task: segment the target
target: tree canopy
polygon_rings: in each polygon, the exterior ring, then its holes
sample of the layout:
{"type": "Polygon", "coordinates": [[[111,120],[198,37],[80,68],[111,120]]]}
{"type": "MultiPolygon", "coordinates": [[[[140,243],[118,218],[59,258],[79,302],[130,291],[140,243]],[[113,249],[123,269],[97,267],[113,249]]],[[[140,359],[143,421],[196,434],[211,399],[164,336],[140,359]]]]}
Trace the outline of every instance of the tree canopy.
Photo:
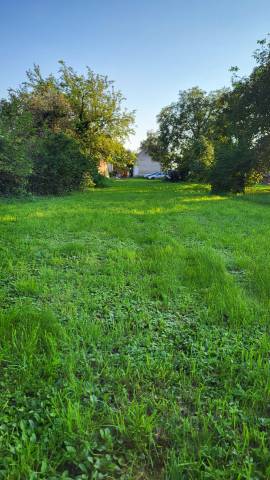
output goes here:
{"type": "Polygon", "coordinates": [[[270,169],[270,112],[269,108],[270,98],[270,42],[267,38],[258,42],[258,48],[254,54],[256,65],[250,75],[245,77],[239,76],[237,67],[232,68],[233,75],[231,87],[213,92],[207,93],[197,87],[184,91],[180,91],[177,101],[163,108],[157,117],[158,127],[157,132],[148,132],[147,137],[142,143],[142,147],[155,159],[161,162],[165,170],[173,169],[178,172],[180,179],[195,179],[211,181],[213,192],[242,192],[247,184],[262,177],[270,169]]]}
{"type": "Polygon", "coordinates": [[[165,169],[177,168],[182,179],[198,177],[200,179],[204,179],[209,168],[213,160],[213,149],[211,143],[213,139],[213,126],[216,116],[216,105],[219,94],[218,92],[209,94],[197,87],[184,91],[180,91],[177,101],[163,108],[157,117],[158,125],[158,132],[148,132],[146,140],[142,143],[142,147],[154,158],[161,161],[165,169]]]}
{"type": "MultiPolygon", "coordinates": [[[[62,165],[62,173],[67,171],[67,166],[71,166],[69,157],[65,169],[63,163],[65,158],[72,152],[73,163],[80,159],[80,166],[72,165],[71,169],[75,175],[76,168],[83,178],[87,173],[97,181],[98,177],[98,166],[101,161],[124,166],[135,160],[124,147],[124,142],[133,131],[134,114],[123,107],[125,99],[120,91],[115,88],[114,83],[106,77],[95,73],[87,67],[85,75],[79,74],[61,60],[58,75],[49,74],[46,78],[42,75],[40,67],[36,65],[26,73],[26,81],[16,90],[10,88],[8,99],[3,99],[0,103],[0,185],[4,183],[3,178],[9,176],[11,183],[13,177],[14,189],[17,190],[17,182],[21,185],[47,185],[46,194],[50,184],[54,184],[54,172],[57,178],[57,165],[62,165]],[[51,155],[46,153],[46,148],[53,149],[52,142],[55,142],[55,151],[60,155],[58,159],[53,160],[51,155]],[[50,175],[51,181],[47,180],[39,182],[37,177],[46,175],[50,175]],[[29,182],[30,175],[35,178],[35,182],[29,182]],[[43,168],[48,162],[52,162],[47,168],[43,168]],[[62,145],[62,153],[60,154],[59,145],[62,145]],[[83,163],[85,171],[80,170],[83,163]],[[86,159],[81,162],[83,155],[86,159]],[[77,148],[78,154],[74,155],[77,148]]],[[[75,184],[71,182],[67,189],[73,188],[75,184]]],[[[66,185],[65,180],[61,185],[66,185]]]]}

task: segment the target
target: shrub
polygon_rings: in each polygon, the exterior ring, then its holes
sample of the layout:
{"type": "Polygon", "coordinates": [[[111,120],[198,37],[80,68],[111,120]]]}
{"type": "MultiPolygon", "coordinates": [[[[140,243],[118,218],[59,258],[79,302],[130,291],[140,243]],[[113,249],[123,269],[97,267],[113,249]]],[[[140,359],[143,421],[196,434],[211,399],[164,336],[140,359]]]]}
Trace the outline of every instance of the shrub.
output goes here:
{"type": "Polygon", "coordinates": [[[244,191],[249,179],[251,173],[256,162],[253,151],[244,143],[228,143],[216,145],[216,159],[215,164],[212,170],[210,181],[211,181],[212,193],[225,193],[229,192],[234,193],[240,193],[244,191]]]}
{"type": "Polygon", "coordinates": [[[33,173],[30,178],[30,187],[33,192],[39,194],[59,194],[75,190],[80,188],[90,170],[95,170],[94,166],[86,155],[81,152],[79,143],[74,139],[62,133],[49,133],[44,137],[37,140],[35,146],[33,157],[33,173]]]}
{"type": "Polygon", "coordinates": [[[98,173],[97,174],[93,176],[94,182],[97,187],[102,188],[108,187],[112,185],[112,180],[109,178],[102,175],[98,173]]]}
{"type": "Polygon", "coordinates": [[[32,168],[31,161],[27,153],[25,145],[18,142],[16,138],[11,138],[2,134],[0,137],[0,195],[11,195],[24,193],[27,188],[28,178],[32,168]]]}
{"type": "Polygon", "coordinates": [[[82,181],[80,186],[80,190],[82,191],[86,191],[90,189],[95,187],[96,184],[95,183],[90,173],[86,172],[83,176],[82,181]]]}
{"type": "Polygon", "coordinates": [[[175,169],[176,170],[169,170],[166,177],[167,180],[173,182],[177,182],[183,180],[181,173],[179,170],[175,169]]]}

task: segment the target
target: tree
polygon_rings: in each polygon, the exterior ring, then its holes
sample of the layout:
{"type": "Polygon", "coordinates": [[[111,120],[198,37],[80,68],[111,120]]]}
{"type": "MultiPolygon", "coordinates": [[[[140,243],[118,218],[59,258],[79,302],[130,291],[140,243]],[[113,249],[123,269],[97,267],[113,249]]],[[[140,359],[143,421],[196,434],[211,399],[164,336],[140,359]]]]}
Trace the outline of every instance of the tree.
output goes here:
{"type": "Polygon", "coordinates": [[[142,143],[142,147],[155,159],[160,160],[165,170],[177,169],[181,179],[194,178],[205,179],[207,176],[214,157],[213,152],[213,132],[215,117],[216,119],[219,92],[208,94],[197,87],[192,88],[192,89],[180,92],[177,101],[162,109],[157,118],[158,122],[158,132],[148,132],[146,140],[142,143]]]}
{"type": "Polygon", "coordinates": [[[162,163],[164,169],[169,168],[171,164],[172,160],[168,151],[168,150],[162,141],[159,131],[156,132],[152,131],[148,131],[146,138],[141,143],[141,148],[147,152],[151,157],[155,161],[162,163]]]}
{"type": "Polygon", "coordinates": [[[34,151],[32,155],[33,167],[33,172],[29,179],[31,191],[38,194],[60,194],[74,190],[78,190],[83,184],[85,176],[89,171],[91,167],[89,164],[89,158],[81,152],[79,142],[72,138],[61,132],[62,133],[50,133],[46,136],[37,139],[34,151]]]}
{"type": "Polygon", "coordinates": [[[115,142],[110,161],[118,170],[128,170],[132,168],[136,160],[136,153],[135,153],[130,150],[125,148],[121,143],[117,142],[115,142]]]}
{"type": "Polygon", "coordinates": [[[214,149],[213,142],[207,137],[202,135],[197,138],[192,140],[183,151],[180,165],[183,165],[183,169],[187,172],[186,176],[188,176],[195,180],[202,181],[208,180],[213,165],[214,159],[214,149]]]}
{"type": "Polygon", "coordinates": [[[113,161],[113,151],[115,142],[123,143],[133,131],[132,127],[134,122],[134,112],[129,112],[121,107],[125,99],[119,90],[115,90],[113,82],[105,76],[95,74],[89,67],[85,76],[79,75],[70,67],[61,61],[60,64],[60,72],[59,85],[62,91],[67,97],[73,113],[73,127],[72,134],[79,140],[84,151],[97,161],[113,161]],[[112,151],[107,146],[112,145],[112,151]]]}
{"type": "Polygon", "coordinates": [[[50,75],[43,78],[39,66],[35,65],[33,69],[28,71],[26,81],[16,90],[9,90],[9,98],[0,104],[0,125],[1,145],[0,160],[1,176],[14,175],[15,184],[24,183],[25,187],[31,174],[31,188],[36,191],[50,193],[78,187],[83,159],[87,159],[88,171],[83,173],[88,177],[95,177],[95,181],[99,181],[98,168],[100,162],[116,163],[128,161],[128,153],[122,144],[131,132],[134,121],[134,112],[129,112],[123,108],[124,97],[107,77],[95,74],[91,69],[87,68],[86,75],[79,75],[64,63],[60,62],[59,76],[50,75]],[[60,144],[75,164],[70,165],[70,159],[65,161],[60,151],[60,144]],[[74,177],[74,182],[68,179],[67,164],[74,177]],[[61,182],[60,173],[62,168],[65,172],[65,179],[61,182]],[[55,160],[52,156],[53,144],[56,150],[55,160]],[[59,182],[59,188],[54,184],[57,177],[59,182]],[[25,119],[24,126],[21,119],[25,119]]]}
{"type": "Polygon", "coordinates": [[[31,141],[33,129],[32,119],[28,112],[18,110],[16,98],[9,102],[5,100],[0,101],[0,194],[7,195],[21,193],[27,191],[28,179],[32,171],[31,148],[31,141]]]}
{"type": "Polygon", "coordinates": [[[245,77],[239,77],[237,68],[232,68],[234,75],[232,81],[232,88],[223,95],[223,105],[216,123],[216,159],[211,177],[212,191],[217,192],[243,192],[251,179],[257,179],[267,172],[270,166],[270,117],[269,113],[270,89],[270,43],[266,39],[258,42],[260,46],[254,54],[257,64],[249,76],[245,77]]]}
{"type": "Polygon", "coordinates": [[[216,159],[211,174],[212,193],[225,193],[229,192],[234,193],[239,193],[243,192],[254,168],[256,162],[256,158],[253,150],[249,148],[248,144],[242,140],[242,142],[219,143],[216,147],[216,159]]]}

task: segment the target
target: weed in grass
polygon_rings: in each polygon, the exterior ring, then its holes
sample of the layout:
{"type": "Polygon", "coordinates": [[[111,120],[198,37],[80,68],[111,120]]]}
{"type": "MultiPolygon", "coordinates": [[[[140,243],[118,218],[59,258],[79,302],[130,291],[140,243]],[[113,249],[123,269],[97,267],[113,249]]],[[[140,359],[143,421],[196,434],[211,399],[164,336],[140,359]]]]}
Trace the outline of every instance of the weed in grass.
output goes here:
{"type": "Polygon", "coordinates": [[[254,188],[244,196],[230,197],[210,196],[208,186],[189,184],[168,184],[157,181],[127,180],[114,182],[111,188],[55,198],[2,201],[1,210],[0,336],[1,394],[0,425],[0,479],[17,480],[98,479],[147,480],[214,479],[270,479],[270,419],[269,311],[270,301],[269,250],[270,218],[268,189],[254,188]]]}

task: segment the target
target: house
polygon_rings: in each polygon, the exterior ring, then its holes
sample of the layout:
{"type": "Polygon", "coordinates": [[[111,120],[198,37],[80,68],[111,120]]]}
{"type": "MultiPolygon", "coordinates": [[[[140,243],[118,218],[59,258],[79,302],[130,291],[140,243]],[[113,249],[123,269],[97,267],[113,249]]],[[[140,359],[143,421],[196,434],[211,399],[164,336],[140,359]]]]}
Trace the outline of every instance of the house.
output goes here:
{"type": "Polygon", "coordinates": [[[160,162],[156,161],[154,161],[142,148],[137,155],[137,158],[135,164],[133,168],[133,176],[141,176],[153,173],[162,171],[160,162]]]}
{"type": "MultiPolygon", "coordinates": [[[[162,171],[161,163],[157,161],[154,161],[151,157],[146,151],[142,149],[138,152],[136,161],[133,168],[133,176],[137,177],[146,175],[147,174],[151,174],[162,171]]],[[[104,176],[109,177],[114,171],[114,174],[120,173],[119,174],[124,177],[129,176],[129,169],[115,169],[112,164],[108,163],[105,161],[100,161],[98,168],[99,173],[104,176]]]]}

